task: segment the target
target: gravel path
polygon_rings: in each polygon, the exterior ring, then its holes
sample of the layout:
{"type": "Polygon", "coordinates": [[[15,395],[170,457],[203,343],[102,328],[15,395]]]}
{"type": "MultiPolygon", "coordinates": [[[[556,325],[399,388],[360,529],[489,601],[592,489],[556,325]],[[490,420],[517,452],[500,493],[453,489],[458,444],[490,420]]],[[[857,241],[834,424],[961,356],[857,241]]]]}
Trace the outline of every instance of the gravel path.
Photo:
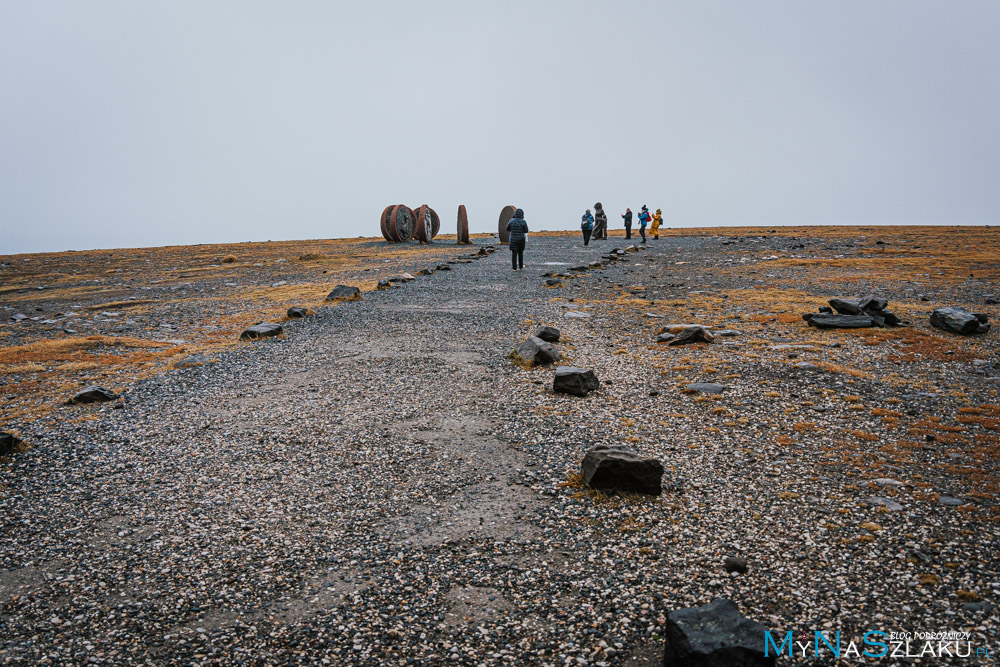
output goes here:
{"type": "MultiPolygon", "coordinates": [[[[997,479],[996,431],[983,423],[964,424],[969,443],[924,439],[901,455],[886,453],[890,427],[912,441],[930,414],[949,423],[965,408],[998,401],[990,377],[996,357],[995,333],[973,342],[975,353],[950,363],[912,363],[898,382],[886,377],[898,367],[852,333],[807,331],[803,324],[772,324],[754,304],[727,303],[708,319],[741,330],[739,336],[681,350],[651,343],[659,326],[706,319],[699,298],[764,283],[756,258],[738,273],[721,271],[723,238],[666,238],[605,268],[579,272],[551,289],[540,275],[595,261],[620,238],[583,248],[576,237],[529,238],[524,272],[511,272],[507,249],[287,324],[285,337],[245,344],[211,364],[182,369],[139,383],[115,406],[65,408],[96,418],[25,436],[40,444],[0,468],[0,662],[14,664],[467,664],[471,665],[656,664],[665,612],[723,596],[732,598],[746,615],[780,631],[833,628],[858,637],[867,629],[968,631],[997,651],[997,612],[988,608],[1000,595],[994,494],[977,494],[972,469],[997,479]],[[665,494],[656,500],[600,496],[581,489],[572,478],[587,447],[620,442],[666,461],[665,494]],[[566,360],[596,371],[603,388],[585,399],[551,394],[552,369],[521,370],[505,359],[510,350],[542,322],[561,328],[566,360]],[[713,399],[680,391],[686,381],[722,381],[728,390],[713,399]],[[746,557],[751,567],[744,576],[725,574],[721,560],[730,554],[746,557]],[[799,370],[802,360],[834,364],[841,370],[799,370]]],[[[767,285],[802,289],[800,273],[789,269],[772,271],[767,285]]],[[[981,304],[978,286],[940,288],[944,296],[981,304]]],[[[795,240],[774,239],[756,244],[761,256],[795,240]]],[[[892,298],[907,287],[902,282],[871,286],[892,298]]]]}

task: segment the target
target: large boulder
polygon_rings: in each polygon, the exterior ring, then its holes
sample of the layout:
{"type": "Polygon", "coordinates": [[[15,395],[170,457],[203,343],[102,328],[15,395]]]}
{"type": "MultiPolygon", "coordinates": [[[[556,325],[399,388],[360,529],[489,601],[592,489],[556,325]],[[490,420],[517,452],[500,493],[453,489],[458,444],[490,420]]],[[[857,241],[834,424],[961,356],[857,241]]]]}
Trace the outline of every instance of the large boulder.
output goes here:
{"type": "Polygon", "coordinates": [[[973,313],[959,307],[936,308],[930,315],[930,322],[932,326],[951,332],[963,335],[970,335],[987,333],[990,329],[988,315],[981,313],[973,313]]]}
{"type": "Polygon", "coordinates": [[[668,614],[664,632],[666,640],[663,663],[664,667],[770,667],[776,664],[776,656],[772,654],[766,657],[764,653],[766,627],[743,616],[731,600],[720,598],[706,605],[673,611],[668,614]]]}
{"type": "Polygon", "coordinates": [[[356,286],[338,285],[327,295],[325,301],[337,301],[358,300],[362,298],[360,290],[356,286]]]}
{"type": "Polygon", "coordinates": [[[550,343],[558,342],[560,338],[560,331],[554,327],[548,326],[540,326],[532,335],[550,343]]]}
{"type": "Polygon", "coordinates": [[[612,490],[639,493],[647,495],[659,496],[662,491],[661,484],[664,467],[658,459],[642,457],[632,450],[622,447],[600,445],[589,450],[584,457],[581,468],[584,482],[591,488],[599,490],[612,490]]]}
{"type": "Polygon", "coordinates": [[[308,314],[308,310],[304,307],[294,306],[287,309],[286,314],[287,318],[305,318],[308,314]]]}
{"type": "Polygon", "coordinates": [[[66,402],[69,404],[84,404],[102,402],[106,402],[115,400],[120,397],[113,392],[103,387],[94,385],[87,387],[76,394],[66,402]]]}
{"type": "Polygon", "coordinates": [[[519,362],[530,367],[541,365],[547,365],[560,360],[562,355],[548,342],[536,336],[532,336],[525,340],[514,352],[519,362]]]}
{"type": "Polygon", "coordinates": [[[866,328],[874,326],[874,321],[871,315],[834,315],[819,313],[810,313],[803,316],[809,326],[813,326],[821,329],[839,329],[866,328]]]}
{"type": "Polygon", "coordinates": [[[240,340],[252,340],[277,336],[283,333],[283,329],[280,324],[265,322],[250,327],[241,333],[240,340]]]}
{"type": "Polygon", "coordinates": [[[588,393],[599,389],[600,383],[593,371],[567,366],[558,366],[555,373],[553,389],[555,393],[565,393],[585,397],[588,393]]]}

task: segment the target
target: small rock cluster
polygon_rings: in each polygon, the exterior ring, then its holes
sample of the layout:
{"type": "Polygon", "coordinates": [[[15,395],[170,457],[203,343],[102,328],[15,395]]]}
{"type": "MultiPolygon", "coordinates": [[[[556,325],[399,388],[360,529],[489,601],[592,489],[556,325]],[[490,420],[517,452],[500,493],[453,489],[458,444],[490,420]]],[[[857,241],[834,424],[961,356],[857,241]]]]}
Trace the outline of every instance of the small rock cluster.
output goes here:
{"type": "Polygon", "coordinates": [[[903,326],[902,321],[891,311],[887,309],[888,300],[878,296],[867,296],[854,299],[847,299],[835,298],[829,300],[829,306],[821,307],[818,313],[808,313],[802,316],[809,326],[824,329],[844,328],[848,329],[859,328],[903,326]]]}

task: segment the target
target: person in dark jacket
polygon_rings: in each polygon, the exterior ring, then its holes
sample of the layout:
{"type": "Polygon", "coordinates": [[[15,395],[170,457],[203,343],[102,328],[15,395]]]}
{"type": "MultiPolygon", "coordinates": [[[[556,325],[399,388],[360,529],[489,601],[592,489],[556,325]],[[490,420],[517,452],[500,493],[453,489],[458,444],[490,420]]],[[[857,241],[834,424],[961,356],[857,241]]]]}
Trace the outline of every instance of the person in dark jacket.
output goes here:
{"type": "Polygon", "coordinates": [[[627,208],[625,213],[621,216],[623,219],[626,232],[625,239],[631,239],[632,219],[633,215],[630,209],[631,208],[627,208]]]}
{"type": "Polygon", "coordinates": [[[588,208],[581,218],[581,229],[583,234],[584,244],[585,246],[589,245],[589,241],[594,227],[594,218],[588,208]]]}
{"type": "Polygon", "coordinates": [[[600,202],[597,202],[594,207],[595,224],[592,236],[592,238],[596,240],[601,239],[607,239],[607,216],[600,202]]]}
{"type": "Polygon", "coordinates": [[[515,213],[513,218],[507,224],[506,229],[509,233],[509,245],[512,255],[512,264],[513,270],[523,270],[523,257],[526,241],[526,235],[529,230],[524,217],[524,213],[522,209],[518,208],[515,213]]]}
{"type": "Polygon", "coordinates": [[[642,242],[644,245],[647,241],[645,231],[646,227],[651,220],[651,216],[646,205],[643,205],[640,213],[638,217],[640,224],[639,231],[642,238],[642,242]]]}

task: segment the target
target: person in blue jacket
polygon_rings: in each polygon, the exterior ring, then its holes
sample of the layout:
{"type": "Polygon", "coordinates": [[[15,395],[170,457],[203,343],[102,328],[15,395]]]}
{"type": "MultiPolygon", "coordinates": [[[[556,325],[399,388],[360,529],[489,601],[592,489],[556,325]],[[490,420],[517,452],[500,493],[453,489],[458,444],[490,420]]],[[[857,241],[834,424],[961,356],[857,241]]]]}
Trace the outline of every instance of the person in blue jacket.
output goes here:
{"type": "Polygon", "coordinates": [[[645,231],[646,227],[651,220],[651,216],[646,205],[643,205],[639,214],[638,219],[640,223],[639,230],[642,240],[643,245],[647,242],[645,231]]]}
{"type": "Polygon", "coordinates": [[[509,233],[509,238],[508,242],[512,255],[512,260],[513,270],[523,270],[523,257],[526,241],[526,235],[529,230],[524,217],[523,209],[517,208],[513,218],[507,224],[506,229],[509,233]]]}
{"type": "Polygon", "coordinates": [[[587,209],[581,219],[581,229],[583,234],[584,244],[585,246],[589,245],[589,241],[594,227],[594,218],[589,209],[587,209]]]}

